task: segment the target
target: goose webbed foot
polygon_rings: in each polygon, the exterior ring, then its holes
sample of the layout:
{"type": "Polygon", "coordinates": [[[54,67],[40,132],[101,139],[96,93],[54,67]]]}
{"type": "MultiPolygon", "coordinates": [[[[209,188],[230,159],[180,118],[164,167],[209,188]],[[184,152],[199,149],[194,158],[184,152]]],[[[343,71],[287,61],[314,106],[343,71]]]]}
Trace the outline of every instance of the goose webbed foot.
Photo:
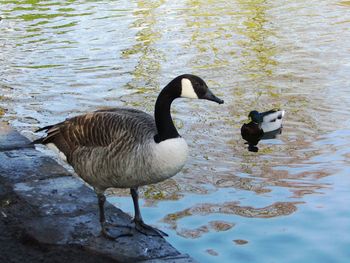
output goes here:
{"type": "Polygon", "coordinates": [[[135,220],[134,218],[135,228],[136,230],[141,233],[147,236],[158,236],[162,237],[167,236],[169,235],[159,229],[156,228],[146,224],[141,220],[135,220]]]}
{"type": "Polygon", "coordinates": [[[103,191],[99,191],[95,189],[98,198],[99,212],[100,218],[101,232],[102,236],[106,237],[106,238],[111,240],[115,240],[121,237],[130,236],[132,236],[131,231],[131,226],[114,224],[116,223],[107,222],[105,215],[104,206],[106,199],[103,193],[103,191]],[[128,229],[128,231],[122,231],[120,230],[124,228],[124,229],[128,229]]]}
{"type": "Polygon", "coordinates": [[[145,235],[152,236],[158,236],[162,237],[164,236],[168,236],[167,234],[160,230],[144,223],[141,214],[138,199],[138,188],[130,188],[130,192],[133,200],[135,213],[134,221],[135,225],[135,229],[139,232],[145,235]]]}
{"type": "Polygon", "coordinates": [[[132,235],[131,231],[132,227],[131,226],[121,225],[116,224],[108,222],[102,222],[101,225],[101,234],[108,239],[113,240],[115,240],[121,237],[133,236],[132,235]]]}

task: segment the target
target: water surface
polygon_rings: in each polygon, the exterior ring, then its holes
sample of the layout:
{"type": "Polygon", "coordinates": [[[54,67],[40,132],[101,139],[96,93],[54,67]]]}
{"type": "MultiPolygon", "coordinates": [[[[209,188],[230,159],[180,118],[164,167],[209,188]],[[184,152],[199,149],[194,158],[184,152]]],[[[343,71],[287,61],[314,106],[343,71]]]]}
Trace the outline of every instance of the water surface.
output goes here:
{"type": "MultiPolygon", "coordinates": [[[[145,221],[153,224],[170,234],[168,240],[181,251],[189,254],[200,262],[349,262],[350,231],[349,190],[350,127],[348,106],[350,101],[349,81],[350,71],[350,5],[348,1],[269,1],[265,0],[205,1],[141,1],[57,1],[1,0],[0,43],[0,115],[28,137],[35,138],[33,131],[38,127],[63,120],[67,117],[104,107],[119,106],[131,106],[152,113],[156,97],[161,88],[177,75],[190,72],[201,76],[218,96],[225,99],[224,106],[204,101],[178,100],[173,105],[173,115],[179,131],[189,144],[191,157],[182,172],[163,183],[142,188],[142,210],[145,221]],[[240,137],[239,129],[251,109],[266,110],[275,107],[283,108],[287,112],[282,135],[278,139],[260,142],[260,152],[249,153],[240,137]]],[[[127,191],[111,190],[109,200],[127,212],[132,213],[132,202],[127,191]]]]}

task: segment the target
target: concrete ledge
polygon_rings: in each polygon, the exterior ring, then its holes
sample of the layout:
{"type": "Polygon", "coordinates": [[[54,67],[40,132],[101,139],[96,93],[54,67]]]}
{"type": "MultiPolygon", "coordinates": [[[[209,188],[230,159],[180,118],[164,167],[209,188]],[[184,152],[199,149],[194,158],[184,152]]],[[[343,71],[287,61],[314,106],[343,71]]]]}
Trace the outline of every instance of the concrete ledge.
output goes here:
{"type": "MultiPolygon", "coordinates": [[[[195,261],[188,256],[180,253],[161,237],[149,237],[133,230],[133,237],[122,237],[113,242],[100,236],[100,226],[98,220],[98,208],[95,193],[78,178],[70,175],[68,171],[51,159],[28,145],[29,141],[11,128],[5,123],[0,123],[0,205],[1,230],[10,231],[9,239],[18,241],[19,246],[26,246],[30,245],[50,250],[65,251],[64,257],[65,261],[59,259],[59,254],[56,261],[49,260],[44,262],[66,262],[67,255],[72,255],[70,263],[77,259],[83,262],[146,262],[150,263],[165,262],[183,263],[195,261]]],[[[111,221],[130,226],[131,217],[109,204],[106,207],[106,212],[111,221]]],[[[1,257],[3,252],[0,252],[0,261],[4,262],[1,257]]],[[[30,248],[16,249],[22,251],[30,248]]],[[[0,238],[0,244],[4,241],[0,238]]]]}

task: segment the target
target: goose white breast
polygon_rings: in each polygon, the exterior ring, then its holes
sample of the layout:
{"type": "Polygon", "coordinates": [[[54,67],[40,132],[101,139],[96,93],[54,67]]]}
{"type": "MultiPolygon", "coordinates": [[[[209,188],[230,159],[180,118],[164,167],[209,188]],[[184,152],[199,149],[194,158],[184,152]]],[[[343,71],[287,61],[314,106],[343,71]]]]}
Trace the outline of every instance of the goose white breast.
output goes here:
{"type": "Polygon", "coordinates": [[[154,155],[152,166],[154,170],[154,174],[152,179],[157,182],[162,181],[174,175],[182,169],[185,164],[188,157],[188,146],[186,142],[183,138],[179,137],[177,138],[170,139],[157,143],[152,143],[152,151],[154,155]]]}

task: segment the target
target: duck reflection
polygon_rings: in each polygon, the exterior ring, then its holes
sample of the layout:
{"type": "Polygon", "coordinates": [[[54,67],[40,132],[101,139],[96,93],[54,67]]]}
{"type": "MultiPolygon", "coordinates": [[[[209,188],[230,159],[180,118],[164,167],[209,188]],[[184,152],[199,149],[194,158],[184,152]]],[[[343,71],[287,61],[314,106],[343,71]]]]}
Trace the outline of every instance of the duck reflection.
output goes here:
{"type": "Polygon", "coordinates": [[[255,110],[250,112],[248,116],[251,121],[242,125],[241,129],[241,134],[243,139],[247,141],[246,144],[248,144],[248,150],[254,152],[258,152],[258,148],[257,145],[260,140],[274,139],[275,138],[282,133],[282,121],[285,111],[283,110],[271,110],[264,112],[260,113],[255,110]]]}

